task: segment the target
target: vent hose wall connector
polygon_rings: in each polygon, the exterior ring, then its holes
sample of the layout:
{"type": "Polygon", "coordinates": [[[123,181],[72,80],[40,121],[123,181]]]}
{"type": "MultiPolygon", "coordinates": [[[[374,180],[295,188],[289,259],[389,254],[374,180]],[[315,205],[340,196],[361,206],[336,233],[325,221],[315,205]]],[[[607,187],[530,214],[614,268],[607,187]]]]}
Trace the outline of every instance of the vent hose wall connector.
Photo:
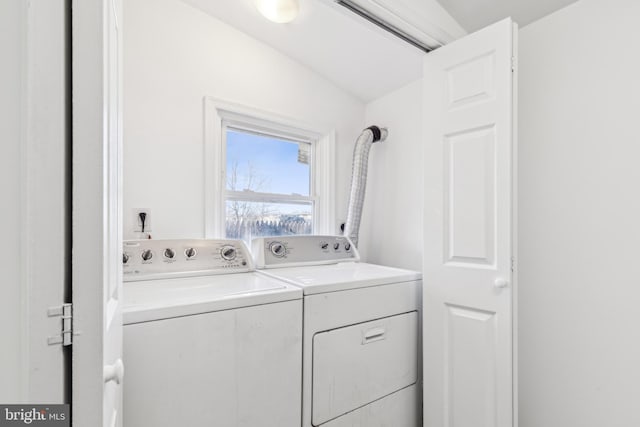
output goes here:
{"type": "Polygon", "coordinates": [[[379,141],[383,141],[387,138],[388,132],[387,128],[382,128],[375,126],[370,126],[364,130],[358,138],[355,145],[353,157],[351,186],[347,217],[344,229],[344,235],[347,236],[356,247],[358,246],[358,239],[360,223],[362,214],[366,187],[368,163],[369,152],[373,143],[379,141]]]}

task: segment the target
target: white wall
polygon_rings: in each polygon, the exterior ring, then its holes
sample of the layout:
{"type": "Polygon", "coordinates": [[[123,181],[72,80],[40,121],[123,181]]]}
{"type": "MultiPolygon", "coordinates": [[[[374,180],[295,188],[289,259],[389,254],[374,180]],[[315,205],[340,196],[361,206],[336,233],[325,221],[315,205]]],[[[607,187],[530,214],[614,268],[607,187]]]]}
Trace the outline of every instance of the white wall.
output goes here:
{"type": "Polygon", "coordinates": [[[0,256],[2,273],[0,303],[0,324],[4,325],[0,352],[0,403],[19,402],[23,398],[22,367],[22,347],[23,343],[22,316],[21,270],[22,266],[21,245],[22,207],[21,188],[22,161],[21,148],[22,134],[21,129],[23,100],[22,99],[22,57],[25,25],[23,0],[3,0],[0,4],[0,27],[4,33],[0,40],[0,50],[3,56],[0,74],[0,133],[2,140],[2,155],[0,155],[0,185],[2,189],[2,209],[0,209],[0,222],[2,241],[0,248],[0,256]]]}
{"type": "Polygon", "coordinates": [[[640,308],[640,264],[638,260],[640,236],[640,135],[637,124],[640,119],[640,56],[638,52],[640,3],[634,0],[583,0],[520,30],[520,113],[519,194],[520,206],[519,253],[520,427],[626,427],[640,425],[640,308]]]}
{"type": "Polygon", "coordinates": [[[67,199],[70,189],[70,138],[67,120],[70,100],[68,96],[67,49],[69,0],[30,0],[27,7],[26,58],[25,113],[23,151],[24,182],[23,187],[23,236],[25,272],[22,283],[23,293],[28,301],[26,316],[28,324],[25,334],[26,352],[22,359],[28,366],[26,399],[30,402],[63,403],[66,398],[64,351],[62,345],[49,345],[46,338],[60,334],[60,318],[47,316],[48,308],[70,301],[70,225],[67,199]]]}
{"type": "Polygon", "coordinates": [[[366,125],[386,126],[390,133],[386,141],[374,144],[370,152],[368,176],[364,210],[360,232],[360,251],[363,258],[369,262],[416,270],[422,270],[423,228],[423,204],[422,81],[419,80],[368,104],[366,108],[366,125]]]}
{"type": "Polygon", "coordinates": [[[364,105],[354,97],[342,91],[312,71],[257,40],[251,38],[216,19],[177,0],[127,0],[125,4],[126,30],[124,34],[124,148],[124,194],[125,238],[134,238],[132,208],[147,208],[151,209],[152,237],[157,238],[204,237],[203,190],[203,96],[210,96],[274,113],[307,123],[337,129],[337,219],[345,219],[352,146],[364,123],[364,105]]]}
{"type": "Polygon", "coordinates": [[[61,403],[65,401],[65,366],[62,346],[48,345],[47,338],[60,333],[60,318],[47,317],[47,308],[62,304],[65,296],[68,268],[68,213],[66,204],[68,153],[66,78],[66,38],[67,0],[9,0],[0,2],[0,26],[3,30],[0,46],[3,58],[0,74],[0,134],[2,138],[2,154],[0,158],[0,174],[2,205],[0,220],[2,243],[0,250],[2,278],[0,282],[0,324],[5,326],[0,347],[0,403],[34,402],[61,403]]]}
{"type": "MultiPolygon", "coordinates": [[[[583,0],[520,30],[519,175],[519,327],[520,427],[611,427],[640,425],[638,382],[640,378],[640,311],[637,307],[640,298],[638,253],[640,206],[640,141],[635,124],[640,117],[640,56],[637,52],[639,3],[629,0],[583,0]]],[[[421,88],[417,82],[367,105],[366,124],[386,124],[391,131],[389,141],[371,149],[370,170],[360,249],[367,261],[421,270],[422,229],[421,148],[420,137],[421,88]]]]}

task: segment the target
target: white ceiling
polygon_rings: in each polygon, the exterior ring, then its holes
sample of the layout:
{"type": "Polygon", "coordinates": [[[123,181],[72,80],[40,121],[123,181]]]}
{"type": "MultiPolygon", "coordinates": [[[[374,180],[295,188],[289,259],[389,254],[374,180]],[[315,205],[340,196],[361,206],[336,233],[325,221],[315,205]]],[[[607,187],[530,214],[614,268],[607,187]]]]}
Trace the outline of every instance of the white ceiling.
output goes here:
{"type": "Polygon", "coordinates": [[[578,0],[437,0],[460,25],[469,33],[476,31],[509,16],[522,27],[562,8],[578,0]]]}
{"type": "MultiPolygon", "coordinates": [[[[254,0],[181,0],[267,44],[306,66],[364,102],[372,101],[420,78],[422,73],[422,59],[425,53],[381,29],[342,7],[335,4],[335,0],[300,0],[300,14],[293,22],[286,24],[274,24],[261,16],[254,5],[254,0]]],[[[521,27],[577,0],[356,0],[377,7],[383,4],[396,16],[400,16],[410,24],[426,22],[433,31],[448,35],[450,41],[511,15],[521,27]]]]}
{"type": "MultiPolygon", "coordinates": [[[[264,42],[315,71],[366,103],[420,78],[422,67],[422,58],[425,53],[328,0],[301,0],[301,14],[290,24],[274,24],[263,18],[257,11],[252,0],[182,0],[257,39],[264,42]]],[[[435,0],[410,0],[414,3],[432,4],[446,14],[435,0]]],[[[460,32],[464,31],[456,24],[460,32]]]]}

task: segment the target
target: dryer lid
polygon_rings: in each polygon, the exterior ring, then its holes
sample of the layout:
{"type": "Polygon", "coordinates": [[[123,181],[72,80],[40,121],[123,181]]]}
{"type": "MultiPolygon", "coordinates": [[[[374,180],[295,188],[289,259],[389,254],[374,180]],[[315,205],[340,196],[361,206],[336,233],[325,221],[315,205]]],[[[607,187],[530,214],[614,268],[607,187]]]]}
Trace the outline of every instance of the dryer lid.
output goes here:
{"type": "Polygon", "coordinates": [[[305,295],[384,285],[421,280],[422,275],[418,272],[373,264],[349,262],[345,263],[317,266],[295,267],[261,270],[262,273],[285,281],[303,289],[305,295]]]}

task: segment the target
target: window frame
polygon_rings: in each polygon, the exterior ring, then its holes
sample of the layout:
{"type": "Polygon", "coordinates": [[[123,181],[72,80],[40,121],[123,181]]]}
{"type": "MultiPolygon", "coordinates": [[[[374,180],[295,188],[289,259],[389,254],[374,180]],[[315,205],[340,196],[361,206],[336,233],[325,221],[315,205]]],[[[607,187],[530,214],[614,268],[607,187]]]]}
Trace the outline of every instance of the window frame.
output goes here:
{"type": "Polygon", "coordinates": [[[224,200],[251,201],[271,203],[282,203],[308,205],[310,201],[315,215],[315,206],[317,202],[317,197],[315,193],[315,149],[318,141],[280,132],[276,133],[262,128],[258,128],[249,125],[233,123],[223,119],[222,124],[222,146],[224,162],[224,174],[225,178],[224,193],[224,200]],[[305,143],[310,146],[311,156],[311,161],[309,165],[309,196],[278,193],[272,193],[256,191],[247,191],[243,190],[235,191],[226,188],[227,169],[227,162],[226,151],[227,143],[226,138],[228,129],[241,132],[265,137],[278,139],[292,143],[305,143]]]}
{"type": "Polygon", "coordinates": [[[313,210],[313,234],[335,234],[336,226],[335,203],[334,197],[335,191],[335,131],[323,129],[320,125],[310,125],[301,121],[245,106],[209,97],[204,97],[204,226],[206,238],[225,238],[226,202],[230,193],[235,199],[260,202],[289,203],[312,202],[313,210]],[[229,128],[297,142],[307,142],[311,144],[310,185],[309,196],[299,196],[256,192],[251,194],[256,197],[242,197],[244,192],[233,192],[226,189],[226,133],[229,128]]]}

